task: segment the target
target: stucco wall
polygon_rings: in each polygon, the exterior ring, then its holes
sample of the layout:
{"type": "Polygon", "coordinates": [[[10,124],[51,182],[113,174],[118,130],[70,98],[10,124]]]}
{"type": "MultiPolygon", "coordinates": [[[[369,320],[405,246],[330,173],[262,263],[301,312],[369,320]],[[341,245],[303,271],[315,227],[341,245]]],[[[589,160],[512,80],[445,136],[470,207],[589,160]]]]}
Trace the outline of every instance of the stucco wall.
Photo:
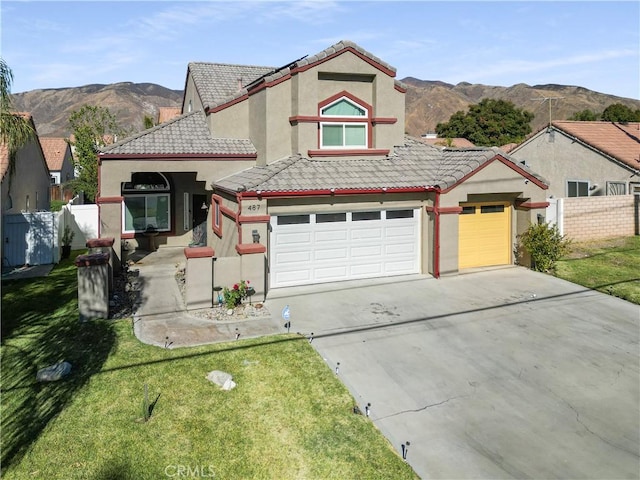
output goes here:
{"type": "Polygon", "coordinates": [[[563,232],[566,237],[576,241],[580,241],[619,236],[629,236],[637,234],[637,230],[640,219],[637,207],[634,202],[640,202],[640,196],[632,195],[622,196],[588,197],[567,198],[563,200],[563,232]]]}
{"type": "Polygon", "coordinates": [[[640,181],[638,177],[630,178],[631,171],[608,159],[597,152],[577,142],[557,130],[552,133],[543,132],[512,153],[512,157],[525,162],[531,169],[544,177],[550,182],[548,196],[558,198],[567,197],[567,181],[588,181],[591,187],[598,186],[589,192],[590,196],[606,195],[606,181],[624,182],[629,193],[629,181],[640,181]]]}
{"type": "Polygon", "coordinates": [[[35,139],[19,150],[16,157],[15,170],[12,175],[7,172],[2,181],[2,212],[7,214],[25,211],[31,212],[39,210],[50,210],[50,176],[44,160],[39,141],[35,139]],[[9,203],[9,193],[12,197],[9,203]],[[11,187],[9,192],[9,183],[11,187]]]}

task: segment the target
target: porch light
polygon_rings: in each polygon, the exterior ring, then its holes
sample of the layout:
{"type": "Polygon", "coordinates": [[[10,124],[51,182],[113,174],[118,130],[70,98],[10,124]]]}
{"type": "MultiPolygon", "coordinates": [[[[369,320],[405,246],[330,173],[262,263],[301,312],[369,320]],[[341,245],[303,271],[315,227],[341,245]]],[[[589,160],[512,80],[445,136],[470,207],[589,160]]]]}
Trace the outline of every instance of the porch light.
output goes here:
{"type": "Polygon", "coordinates": [[[201,210],[208,210],[208,206],[205,201],[204,203],[203,201],[202,207],[201,205],[201,210]]]}
{"type": "Polygon", "coordinates": [[[259,243],[260,239],[260,236],[257,230],[252,230],[252,236],[254,245],[255,244],[259,243]]]}

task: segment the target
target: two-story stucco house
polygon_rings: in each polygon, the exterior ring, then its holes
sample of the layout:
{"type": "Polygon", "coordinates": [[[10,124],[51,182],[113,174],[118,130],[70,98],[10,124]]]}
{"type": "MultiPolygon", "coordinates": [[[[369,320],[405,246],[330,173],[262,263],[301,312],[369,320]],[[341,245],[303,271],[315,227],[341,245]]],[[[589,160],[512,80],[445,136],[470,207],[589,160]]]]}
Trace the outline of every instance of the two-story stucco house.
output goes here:
{"type": "Polygon", "coordinates": [[[51,185],[58,187],[51,190],[52,198],[55,191],[56,195],[52,200],[70,200],[71,196],[71,191],[63,192],[63,185],[70,180],[74,178],[74,163],[70,144],[64,138],[56,137],[40,137],[40,142],[43,153],[49,169],[51,185]],[[65,192],[67,198],[63,198],[65,192]]]}
{"type": "Polygon", "coordinates": [[[513,246],[516,234],[523,231],[545,207],[546,181],[498,149],[483,148],[453,149],[432,146],[404,135],[405,87],[395,79],[395,68],[353,43],[344,40],[316,54],[292,62],[280,68],[208,63],[189,63],[181,116],[105,148],[99,156],[101,236],[115,238],[117,249],[122,238],[145,249],[145,230],[152,229],[155,244],[181,246],[198,243],[195,226],[205,225],[206,244],[215,250],[215,284],[225,286],[248,278],[259,294],[276,287],[419,273],[454,274],[465,268],[513,263],[513,246]]]}

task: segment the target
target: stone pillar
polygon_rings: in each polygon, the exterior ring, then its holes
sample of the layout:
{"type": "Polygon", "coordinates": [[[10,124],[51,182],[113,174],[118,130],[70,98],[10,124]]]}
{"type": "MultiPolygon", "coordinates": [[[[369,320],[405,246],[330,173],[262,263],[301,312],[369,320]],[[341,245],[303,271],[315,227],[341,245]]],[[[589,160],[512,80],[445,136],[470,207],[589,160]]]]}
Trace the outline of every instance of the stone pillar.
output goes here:
{"type": "Polygon", "coordinates": [[[89,254],[98,253],[109,253],[109,267],[108,275],[109,283],[108,283],[110,296],[113,292],[114,261],[116,261],[117,257],[113,248],[115,240],[114,238],[105,237],[98,239],[90,239],[85,243],[89,254]]]}
{"type": "Polygon", "coordinates": [[[214,250],[210,247],[188,247],[184,249],[184,254],[186,258],[185,277],[185,301],[187,310],[208,308],[212,308],[213,304],[212,300],[213,296],[213,264],[214,250]]]}
{"type": "Polygon", "coordinates": [[[78,304],[80,321],[84,321],[96,319],[107,319],[109,315],[109,282],[108,275],[110,254],[106,253],[94,253],[92,254],[80,255],[76,257],[75,264],[78,268],[77,272],[78,288],[78,304]]]}

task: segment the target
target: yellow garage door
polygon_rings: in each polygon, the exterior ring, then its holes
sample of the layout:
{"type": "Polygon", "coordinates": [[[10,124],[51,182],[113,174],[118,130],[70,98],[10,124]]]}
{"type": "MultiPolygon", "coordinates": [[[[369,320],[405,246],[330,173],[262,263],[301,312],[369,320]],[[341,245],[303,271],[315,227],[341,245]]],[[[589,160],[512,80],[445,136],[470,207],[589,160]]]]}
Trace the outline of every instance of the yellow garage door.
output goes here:
{"type": "Polygon", "coordinates": [[[479,203],[477,204],[462,204],[463,211],[459,216],[459,269],[497,265],[511,264],[511,240],[510,223],[511,211],[509,203],[479,203]]]}

